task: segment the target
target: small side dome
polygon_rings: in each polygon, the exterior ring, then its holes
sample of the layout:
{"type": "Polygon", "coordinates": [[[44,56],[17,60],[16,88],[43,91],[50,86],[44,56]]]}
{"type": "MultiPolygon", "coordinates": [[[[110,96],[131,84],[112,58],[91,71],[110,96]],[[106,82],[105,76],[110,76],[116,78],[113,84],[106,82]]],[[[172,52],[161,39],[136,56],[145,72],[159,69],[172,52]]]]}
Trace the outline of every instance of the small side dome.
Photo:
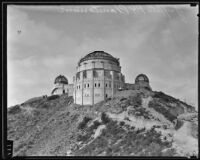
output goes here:
{"type": "Polygon", "coordinates": [[[60,76],[56,77],[56,80],[55,78],[54,84],[60,83],[63,84],[68,84],[68,81],[66,77],[62,75],[58,75],[60,76]]]}
{"type": "Polygon", "coordinates": [[[145,82],[149,83],[149,81],[148,77],[144,74],[140,74],[136,77],[135,82],[136,83],[141,82],[145,82]]]}

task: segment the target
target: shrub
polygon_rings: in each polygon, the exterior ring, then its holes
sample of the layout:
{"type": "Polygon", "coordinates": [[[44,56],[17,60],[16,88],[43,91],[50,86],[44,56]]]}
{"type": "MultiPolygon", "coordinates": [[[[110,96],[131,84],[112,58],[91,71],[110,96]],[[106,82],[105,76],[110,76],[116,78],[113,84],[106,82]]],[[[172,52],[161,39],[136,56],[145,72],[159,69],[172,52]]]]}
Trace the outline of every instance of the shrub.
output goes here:
{"type": "Polygon", "coordinates": [[[51,106],[46,103],[45,103],[41,105],[41,108],[46,108],[46,109],[50,107],[51,106]]]}
{"type": "Polygon", "coordinates": [[[123,121],[122,121],[120,122],[120,126],[122,126],[126,123],[123,121]]]}
{"type": "Polygon", "coordinates": [[[103,123],[103,124],[107,124],[110,120],[106,114],[106,113],[103,112],[101,115],[101,119],[103,123]]]}
{"type": "Polygon", "coordinates": [[[170,157],[174,156],[175,152],[176,154],[175,149],[169,149],[162,153],[162,156],[166,156],[170,157]]]}
{"type": "Polygon", "coordinates": [[[162,114],[169,120],[172,122],[173,120],[177,118],[177,117],[170,113],[170,111],[165,108],[162,106],[161,106],[154,101],[150,101],[149,103],[149,107],[152,108],[153,108],[158,112],[162,114]]]}
{"type": "Polygon", "coordinates": [[[71,117],[71,122],[72,122],[76,121],[79,115],[77,114],[73,115],[71,117]]]}
{"type": "Polygon", "coordinates": [[[136,128],[133,126],[130,128],[133,130],[136,128]]]}
{"type": "Polygon", "coordinates": [[[26,146],[28,145],[24,142],[22,142],[15,148],[14,149],[15,153],[16,152],[20,150],[26,146]]]}
{"type": "Polygon", "coordinates": [[[90,134],[85,134],[87,135],[78,135],[77,140],[78,141],[84,141],[84,142],[88,140],[90,136],[88,135],[90,134]]]}
{"type": "Polygon", "coordinates": [[[14,106],[10,108],[9,107],[8,113],[11,114],[15,114],[21,111],[21,109],[19,105],[15,105],[17,106],[14,106]]]}
{"type": "Polygon", "coordinates": [[[136,134],[139,134],[140,132],[139,128],[138,130],[137,128],[136,134]]]}
{"type": "Polygon", "coordinates": [[[121,98],[120,101],[123,101],[127,99],[128,98],[121,98]]]}
{"type": "Polygon", "coordinates": [[[156,98],[160,98],[166,102],[173,102],[178,100],[170,96],[165,94],[162,92],[154,92],[154,96],[152,97],[156,98]]]}
{"type": "Polygon", "coordinates": [[[47,96],[47,100],[54,100],[60,97],[58,96],[60,95],[53,95],[48,97],[47,96]]]}
{"type": "Polygon", "coordinates": [[[91,119],[90,117],[84,117],[83,121],[79,123],[78,128],[79,129],[84,129],[87,124],[91,119]]]}
{"type": "Polygon", "coordinates": [[[135,106],[136,107],[141,106],[142,102],[141,97],[139,94],[135,95],[137,96],[131,97],[130,101],[131,99],[130,104],[135,106]]]}
{"type": "Polygon", "coordinates": [[[141,129],[140,132],[144,132],[146,128],[145,127],[141,129]]]}
{"type": "Polygon", "coordinates": [[[179,120],[177,120],[177,125],[176,123],[175,129],[177,130],[182,126],[184,122],[183,122],[179,120]]]}
{"type": "Polygon", "coordinates": [[[118,134],[119,134],[120,130],[121,130],[119,126],[118,126],[116,121],[110,121],[107,125],[107,131],[110,135],[115,136],[118,134]]]}
{"type": "Polygon", "coordinates": [[[93,130],[98,128],[99,124],[100,125],[102,124],[97,120],[96,119],[93,123],[93,125],[91,125],[88,129],[89,131],[93,131],[93,130]]]}
{"type": "Polygon", "coordinates": [[[125,117],[124,120],[130,121],[129,117],[125,117]]]}
{"type": "Polygon", "coordinates": [[[106,150],[106,156],[112,156],[112,150],[109,146],[106,150]]]}
{"type": "Polygon", "coordinates": [[[93,124],[96,128],[100,125],[102,124],[97,120],[93,122],[93,124]]]}

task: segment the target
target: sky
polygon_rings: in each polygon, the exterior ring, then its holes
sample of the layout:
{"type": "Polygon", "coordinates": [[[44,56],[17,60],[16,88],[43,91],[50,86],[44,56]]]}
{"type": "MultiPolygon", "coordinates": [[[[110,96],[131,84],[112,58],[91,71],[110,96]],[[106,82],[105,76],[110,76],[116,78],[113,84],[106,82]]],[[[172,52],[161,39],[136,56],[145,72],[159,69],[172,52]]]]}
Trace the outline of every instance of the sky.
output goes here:
{"type": "Polygon", "coordinates": [[[152,89],[156,91],[161,91],[174,97],[193,105],[197,108],[198,102],[198,27],[198,7],[190,7],[190,5],[107,5],[55,5],[43,6],[9,5],[7,11],[7,64],[8,94],[7,96],[8,106],[19,104],[31,98],[50,94],[54,86],[54,79],[60,74],[65,75],[71,84],[75,74],[77,64],[80,58],[96,50],[102,50],[120,59],[120,64],[127,83],[134,83],[136,76],[141,73],[146,74],[149,78],[152,89]]]}

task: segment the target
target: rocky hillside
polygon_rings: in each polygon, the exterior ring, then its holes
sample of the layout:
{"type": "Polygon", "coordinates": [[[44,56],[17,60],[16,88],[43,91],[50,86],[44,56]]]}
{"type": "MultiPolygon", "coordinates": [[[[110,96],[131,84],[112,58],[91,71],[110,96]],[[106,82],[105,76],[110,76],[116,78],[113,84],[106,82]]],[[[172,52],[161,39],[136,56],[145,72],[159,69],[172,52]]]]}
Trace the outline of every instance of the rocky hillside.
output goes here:
{"type": "Polygon", "coordinates": [[[182,102],[161,92],[141,90],[128,90],[124,91],[119,91],[113,99],[108,99],[107,101],[98,103],[94,106],[82,106],[73,104],[73,98],[65,95],[31,99],[20,105],[14,106],[8,109],[8,139],[14,140],[14,156],[128,156],[192,156],[198,156],[198,114],[193,107],[182,102]]]}

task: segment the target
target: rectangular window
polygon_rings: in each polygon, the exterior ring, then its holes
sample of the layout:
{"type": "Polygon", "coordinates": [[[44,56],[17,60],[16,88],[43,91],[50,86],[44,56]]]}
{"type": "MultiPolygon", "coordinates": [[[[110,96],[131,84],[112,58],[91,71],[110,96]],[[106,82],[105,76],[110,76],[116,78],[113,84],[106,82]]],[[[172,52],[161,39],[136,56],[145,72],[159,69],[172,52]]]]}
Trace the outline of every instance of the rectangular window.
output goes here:
{"type": "Polygon", "coordinates": [[[119,80],[120,76],[120,73],[116,72],[114,72],[114,78],[117,80],[119,80]]]}
{"type": "Polygon", "coordinates": [[[99,82],[98,87],[100,87],[100,83],[99,82]]]}
{"type": "Polygon", "coordinates": [[[88,83],[88,87],[89,89],[89,85],[88,83]]]}
{"type": "Polygon", "coordinates": [[[105,77],[111,79],[112,75],[111,77],[111,71],[105,70],[105,77]]]}
{"type": "Polygon", "coordinates": [[[95,82],[95,86],[96,88],[96,84],[95,82]]]}
{"type": "Polygon", "coordinates": [[[107,84],[106,82],[106,86],[107,88],[107,84]]]}
{"type": "Polygon", "coordinates": [[[80,73],[79,71],[76,75],[76,79],[80,79],[80,73]]]}
{"type": "Polygon", "coordinates": [[[83,77],[84,79],[87,78],[87,73],[85,69],[83,72],[83,77]]]}
{"type": "Polygon", "coordinates": [[[93,77],[96,78],[98,77],[98,74],[96,70],[93,70],[93,77]]]}

